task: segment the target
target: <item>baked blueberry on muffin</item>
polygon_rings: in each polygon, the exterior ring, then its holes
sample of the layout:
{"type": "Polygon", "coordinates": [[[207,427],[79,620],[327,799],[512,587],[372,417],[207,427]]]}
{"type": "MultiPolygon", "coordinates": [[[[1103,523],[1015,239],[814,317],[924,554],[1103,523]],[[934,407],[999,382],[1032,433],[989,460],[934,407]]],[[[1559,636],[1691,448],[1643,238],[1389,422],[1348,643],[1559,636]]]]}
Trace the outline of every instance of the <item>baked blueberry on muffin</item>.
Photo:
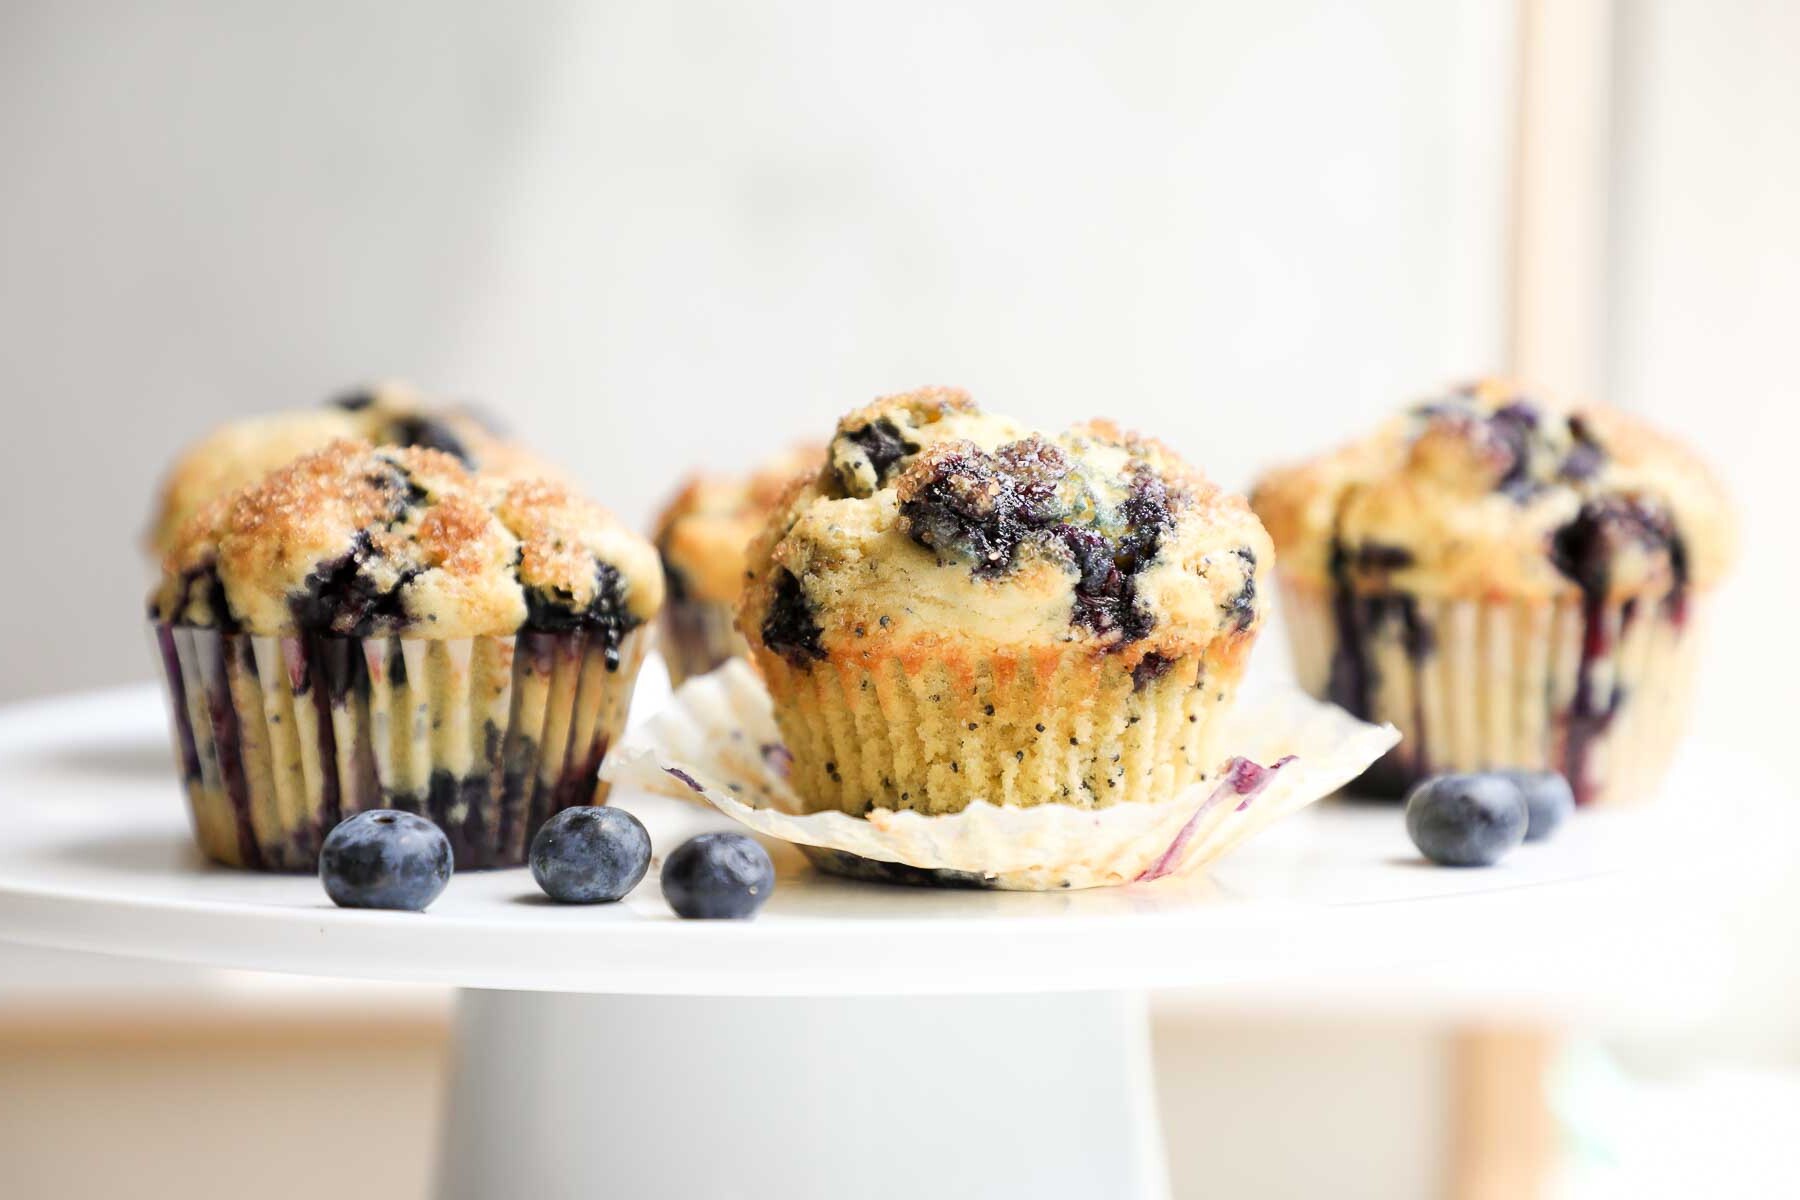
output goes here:
{"type": "Polygon", "coordinates": [[[1284,613],[1303,684],[1361,717],[1395,723],[1405,738],[1363,781],[1371,791],[1397,792],[1431,773],[1507,767],[1553,769],[1567,775],[1581,803],[1616,802],[1646,795],[1665,765],[1683,716],[1706,593],[1723,576],[1732,555],[1733,525],[1722,490],[1703,465],[1681,446],[1624,414],[1604,407],[1572,407],[1486,379],[1414,406],[1360,441],[1311,462],[1272,472],[1256,488],[1251,502],[1280,547],[1284,613]]]}
{"type": "Polygon", "coordinates": [[[483,419],[468,409],[435,409],[408,386],[392,383],[342,394],[318,409],[268,414],[224,425],[181,453],[163,483],[149,539],[159,556],[172,548],[179,527],[208,501],[258,480],[267,473],[338,439],[357,439],[388,446],[414,446],[447,452],[468,468],[509,475],[546,476],[555,473],[535,457],[497,435],[483,419]]]}
{"type": "Polygon", "coordinates": [[[686,482],[658,519],[655,540],[664,568],[668,597],[662,613],[660,646],[673,684],[679,686],[685,679],[710,672],[733,656],[747,654],[747,647],[734,628],[734,607],[745,580],[745,551],[794,476],[817,469],[824,452],[816,443],[792,448],[743,477],[699,475],[686,482]]]}
{"type": "Polygon", "coordinates": [[[1058,804],[1084,808],[1166,799],[1218,768],[1212,717],[1230,703],[1263,617],[1258,575],[1272,563],[1271,542],[1243,499],[1223,493],[1163,445],[1098,421],[1050,436],[980,410],[960,390],[928,389],[879,401],[840,420],[823,469],[795,483],[750,550],[738,624],[767,683],[799,793],[813,810],[958,812],[979,799],[998,805],[1058,804]]]}
{"type": "Polygon", "coordinates": [[[152,606],[199,843],[216,861],[266,869],[309,869],[325,834],[343,817],[368,808],[394,807],[427,815],[449,834],[459,869],[520,863],[536,826],[563,806],[590,803],[600,759],[622,728],[643,646],[640,628],[659,608],[664,587],[653,549],[598,506],[549,481],[472,475],[448,452],[338,441],[207,505],[178,531],[152,606]]]}

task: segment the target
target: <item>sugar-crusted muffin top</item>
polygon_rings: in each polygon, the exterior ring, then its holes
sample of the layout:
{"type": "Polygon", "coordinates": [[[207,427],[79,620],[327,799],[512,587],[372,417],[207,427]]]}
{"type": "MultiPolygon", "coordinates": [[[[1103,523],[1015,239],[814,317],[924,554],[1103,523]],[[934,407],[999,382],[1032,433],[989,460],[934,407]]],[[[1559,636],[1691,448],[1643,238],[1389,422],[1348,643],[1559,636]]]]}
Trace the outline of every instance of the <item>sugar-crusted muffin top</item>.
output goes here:
{"type": "Polygon", "coordinates": [[[1087,642],[1097,650],[1132,649],[1169,658],[1228,634],[1249,635],[1263,616],[1256,575],[1272,561],[1271,541],[1243,499],[1223,492],[1161,444],[1096,420],[1052,437],[980,409],[960,390],[933,388],[880,399],[840,420],[822,469],[796,482],[751,549],[739,623],[747,638],[799,666],[833,654],[962,640],[1017,647],[1087,642]]]}
{"type": "Polygon", "coordinates": [[[1580,592],[1591,595],[1664,594],[1715,582],[1728,567],[1734,550],[1734,525],[1723,490],[1704,465],[1676,442],[1614,408],[1572,405],[1525,392],[1509,380],[1483,379],[1412,406],[1364,438],[1314,460],[1269,472],[1254,488],[1251,503],[1280,547],[1283,574],[1322,585],[1333,581],[1363,591],[1401,590],[1447,597],[1545,597],[1580,592]]]}
{"type": "Polygon", "coordinates": [[[816,443],[806,443],[789,448],[742,477],[703,473],[687,480],[658,518],[654,538],[665,568],[671,599],[689,598],[727,605],[734,603],[745,580],[744,556],[747,548],[795,477],[817,470],[824,457],[824,448],[816,443]]]}
{"type": "Polygon", "coordinates": [[[319,409],[268,414],[226,424],[184,450],[164,480],[150,534],[151,547],[161,554],[172,548],[179,527],[207,502],[261,478],[274,469],[340,439],[356,439],[387,446],[413,446],[446,452],[468,467],[510,476],[555,476],[559,474],[529,452],[501,437],[471,410],[433,408],[414,390],[405,384],[389,383],[340,395],[319,409]]]}
{"type": "Polygon", "coordinates": [[[344,440],[302,457],[228,496],[214,499],[180,529],[151,603],[153,616],[164,621],[255,633],[449,638],[582,629],[604,636],[614,651],[624,634],[655,614],[664,586],[654,549],[605,510],[554,481],[472,474],[447,452],[344,440]]]}

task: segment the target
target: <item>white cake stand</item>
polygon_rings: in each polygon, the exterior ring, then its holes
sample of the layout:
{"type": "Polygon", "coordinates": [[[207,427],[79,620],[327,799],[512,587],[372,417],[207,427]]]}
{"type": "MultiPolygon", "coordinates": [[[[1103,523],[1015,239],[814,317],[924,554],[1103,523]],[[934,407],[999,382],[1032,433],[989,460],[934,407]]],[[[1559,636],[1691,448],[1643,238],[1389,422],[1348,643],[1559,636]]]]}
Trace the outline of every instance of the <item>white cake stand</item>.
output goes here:
{"type": "MultiPolygon", "coordinates": [[[[1630,815],[1586,814],[1552,844],[1525,848],[1493,871],[1446,871],[1419,862],[1392,807],[1328,803],[1274,828],[1202,877],[1106,891],[1042,894],[916,890],[829,880],[778,848],[779,888],[754,923],[679,922],[662,902],[654,875],[619,905],[570,909],[541,902],[526,871],[464,874],[426,915],[334,910],[312,878],[262,876],[208,866],[192,850],[157,693],[144,687],[0,710],[0,938],[30,944],[210,965],[338,977],[435,982],[460,987],[457,1065],[438,1183],[442,1196],[919,1196],[1157,1197],[1167,1192],[1150,1078],[1144,990],[1189,987],[1200,1001],[1236,1008],[1397,1011],[1458,1019],[1595,1016],[1678,1022],[1712,1001],[1705,904],[1714,887],[1677,804],[1630,815]]],[[[654,797],[618,796],[648,823],[659,851],[722,817],[654,797]]],[[[1719,821],[1737,787],[1707,766],[1709,821],[1719,821]]],[[[648,680],[639,710],[656,708],[660,681],[648,680]]]]}

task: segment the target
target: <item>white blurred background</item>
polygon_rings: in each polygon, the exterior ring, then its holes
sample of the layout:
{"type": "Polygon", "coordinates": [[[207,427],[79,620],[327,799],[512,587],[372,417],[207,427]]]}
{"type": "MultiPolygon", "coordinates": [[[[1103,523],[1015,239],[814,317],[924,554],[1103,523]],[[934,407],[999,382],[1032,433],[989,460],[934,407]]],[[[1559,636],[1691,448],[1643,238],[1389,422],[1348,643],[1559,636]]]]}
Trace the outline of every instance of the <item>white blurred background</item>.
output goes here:
{"type": "Polygon", "coordinates": [[[315,403],[356,380],[395,375],[484,403],[579,473],[601,499],[640,524],[690,468],[740,466],[879,394],[931,382],[963,384],[991,406],[1051,424],[1103,413],[1167,437],[1220,478],[1242,484],[1259,464],[1312,448],[1410,393],[1501,359],[1511,52],[1508,9],[1492,3],[836,6],[788,3],[35,5],[11,10],[0,69],[0,139],[8,158],[0,212],[6,395],[19,414],[1,486],[9,512],[55,510],[57,519],[19,523],[19,560],[50,578],[82,578],[49,606],[15,588],[4,602],[7,624],[27,631],[0,694],[22,695],[140,676],[147,654],[135,622],[146,569],[134,546],[154,484],[173,452],[228,416],[315,403]]]}
{"type": "MultiPolygon", "coordinates": [[[[1800,438],[1787,356],[1800,303],[1800,8],[1777,0],[1425,0],[847,5],[765,3],[168,2],[150,6],[17,0],[0,9],[0,379],[8,421],[0,488],[11,546],[0,601],[0,700],[146,678],[141,537],[154,484],[174,451],[229,416],[312,403],[350,383],[390,375],[485,404],[638,524],[690,468],[739,466],[876,394],[930,382],[963,384],[990,406],[1051,425],[1100,412],[1164,436],[1227,484],[1341,438],[1391,406],[1450,378],[1522,363],[1548,386],[1599,395],[1648,414],[1706,450],[1742,502],[1746,552],[1715,635],[1696,738],[1722,753],[1768,755],[1792,739],[1787,696],[1800,656],[1785,615],[1797,586],[1789,461],[1800,438]]],[[[1318,1096],[1368,1096],[1325,1109],[1341,1133],[1313,1162],[1261,1177],[1272,1196],[1328,1177],[1338,1195],[1429,1195],[1440,1174],[1434,1044],[1410,1028],[1232,1034],[1196,1026],[1169,1043],[1171,1059],[1277,1072],[1318,1096]],[[1350,1053],[1377,1044],[1390,1071],[1350,1053]]],[[[1747,948],[1743,1003],[1697,1041],[1768,1064],[1800,1051],[1786,934],[1747,948]]],[[[36,958],[0,961],[0,995],[46,996],[78,976],[101,996],[131,994],[131,973],[36,958]]],[[[1790,932],[1800,896],[1753,922],[1790,932]]]]}

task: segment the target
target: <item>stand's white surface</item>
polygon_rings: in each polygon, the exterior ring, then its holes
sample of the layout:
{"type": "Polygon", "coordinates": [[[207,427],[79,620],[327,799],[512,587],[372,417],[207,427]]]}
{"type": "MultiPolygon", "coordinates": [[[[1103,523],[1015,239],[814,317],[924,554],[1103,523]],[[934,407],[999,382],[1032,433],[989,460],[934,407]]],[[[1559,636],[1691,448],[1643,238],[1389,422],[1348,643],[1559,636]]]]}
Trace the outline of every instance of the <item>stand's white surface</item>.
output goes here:
{"type": "MultiPolygon", "coordinates": [[[[1165,1189],[1149,1080],[1143,988],[1180,985],[1230,1007],[1380,1008],[1441,1016],[1684,1018],[1712,1000],[1705,901],[1721,883],[1676,806],[1638,814],[1585,814],[1553,844],[1527,847],[1493,871],[1445,871],[1420,864],[1392,806],[1324,805],[1273,829],[1204,876],[1132,888],[1042,895],[908,890],[827,880],[780,851],[778,892],[755,923],[677,922],[652,879],[620,905],[569,909],[542,902],[524,870],[459,876],[428,915],[336,911],[311,878],[260,876],[205,866],[191,849],[156,692],[135,689],[45,702],[0,712],[0,939],[81,950],[305,974],[450,983],[467,989],[459,1006],[459,1064],[440,1179],[445,1196],[720,1195],[854,1196],[1159,1196],[1165,1189]]],[[[619,796],[648,823],[659,851],[722,817],[651,797],[619,796]]],[[[1702,776],[1713,839],[1736,798],[1758,794],[1711,763],[1702,776]]],[[[657,680],[648,680],[639,709],[656,707],[657,680]]]]}

